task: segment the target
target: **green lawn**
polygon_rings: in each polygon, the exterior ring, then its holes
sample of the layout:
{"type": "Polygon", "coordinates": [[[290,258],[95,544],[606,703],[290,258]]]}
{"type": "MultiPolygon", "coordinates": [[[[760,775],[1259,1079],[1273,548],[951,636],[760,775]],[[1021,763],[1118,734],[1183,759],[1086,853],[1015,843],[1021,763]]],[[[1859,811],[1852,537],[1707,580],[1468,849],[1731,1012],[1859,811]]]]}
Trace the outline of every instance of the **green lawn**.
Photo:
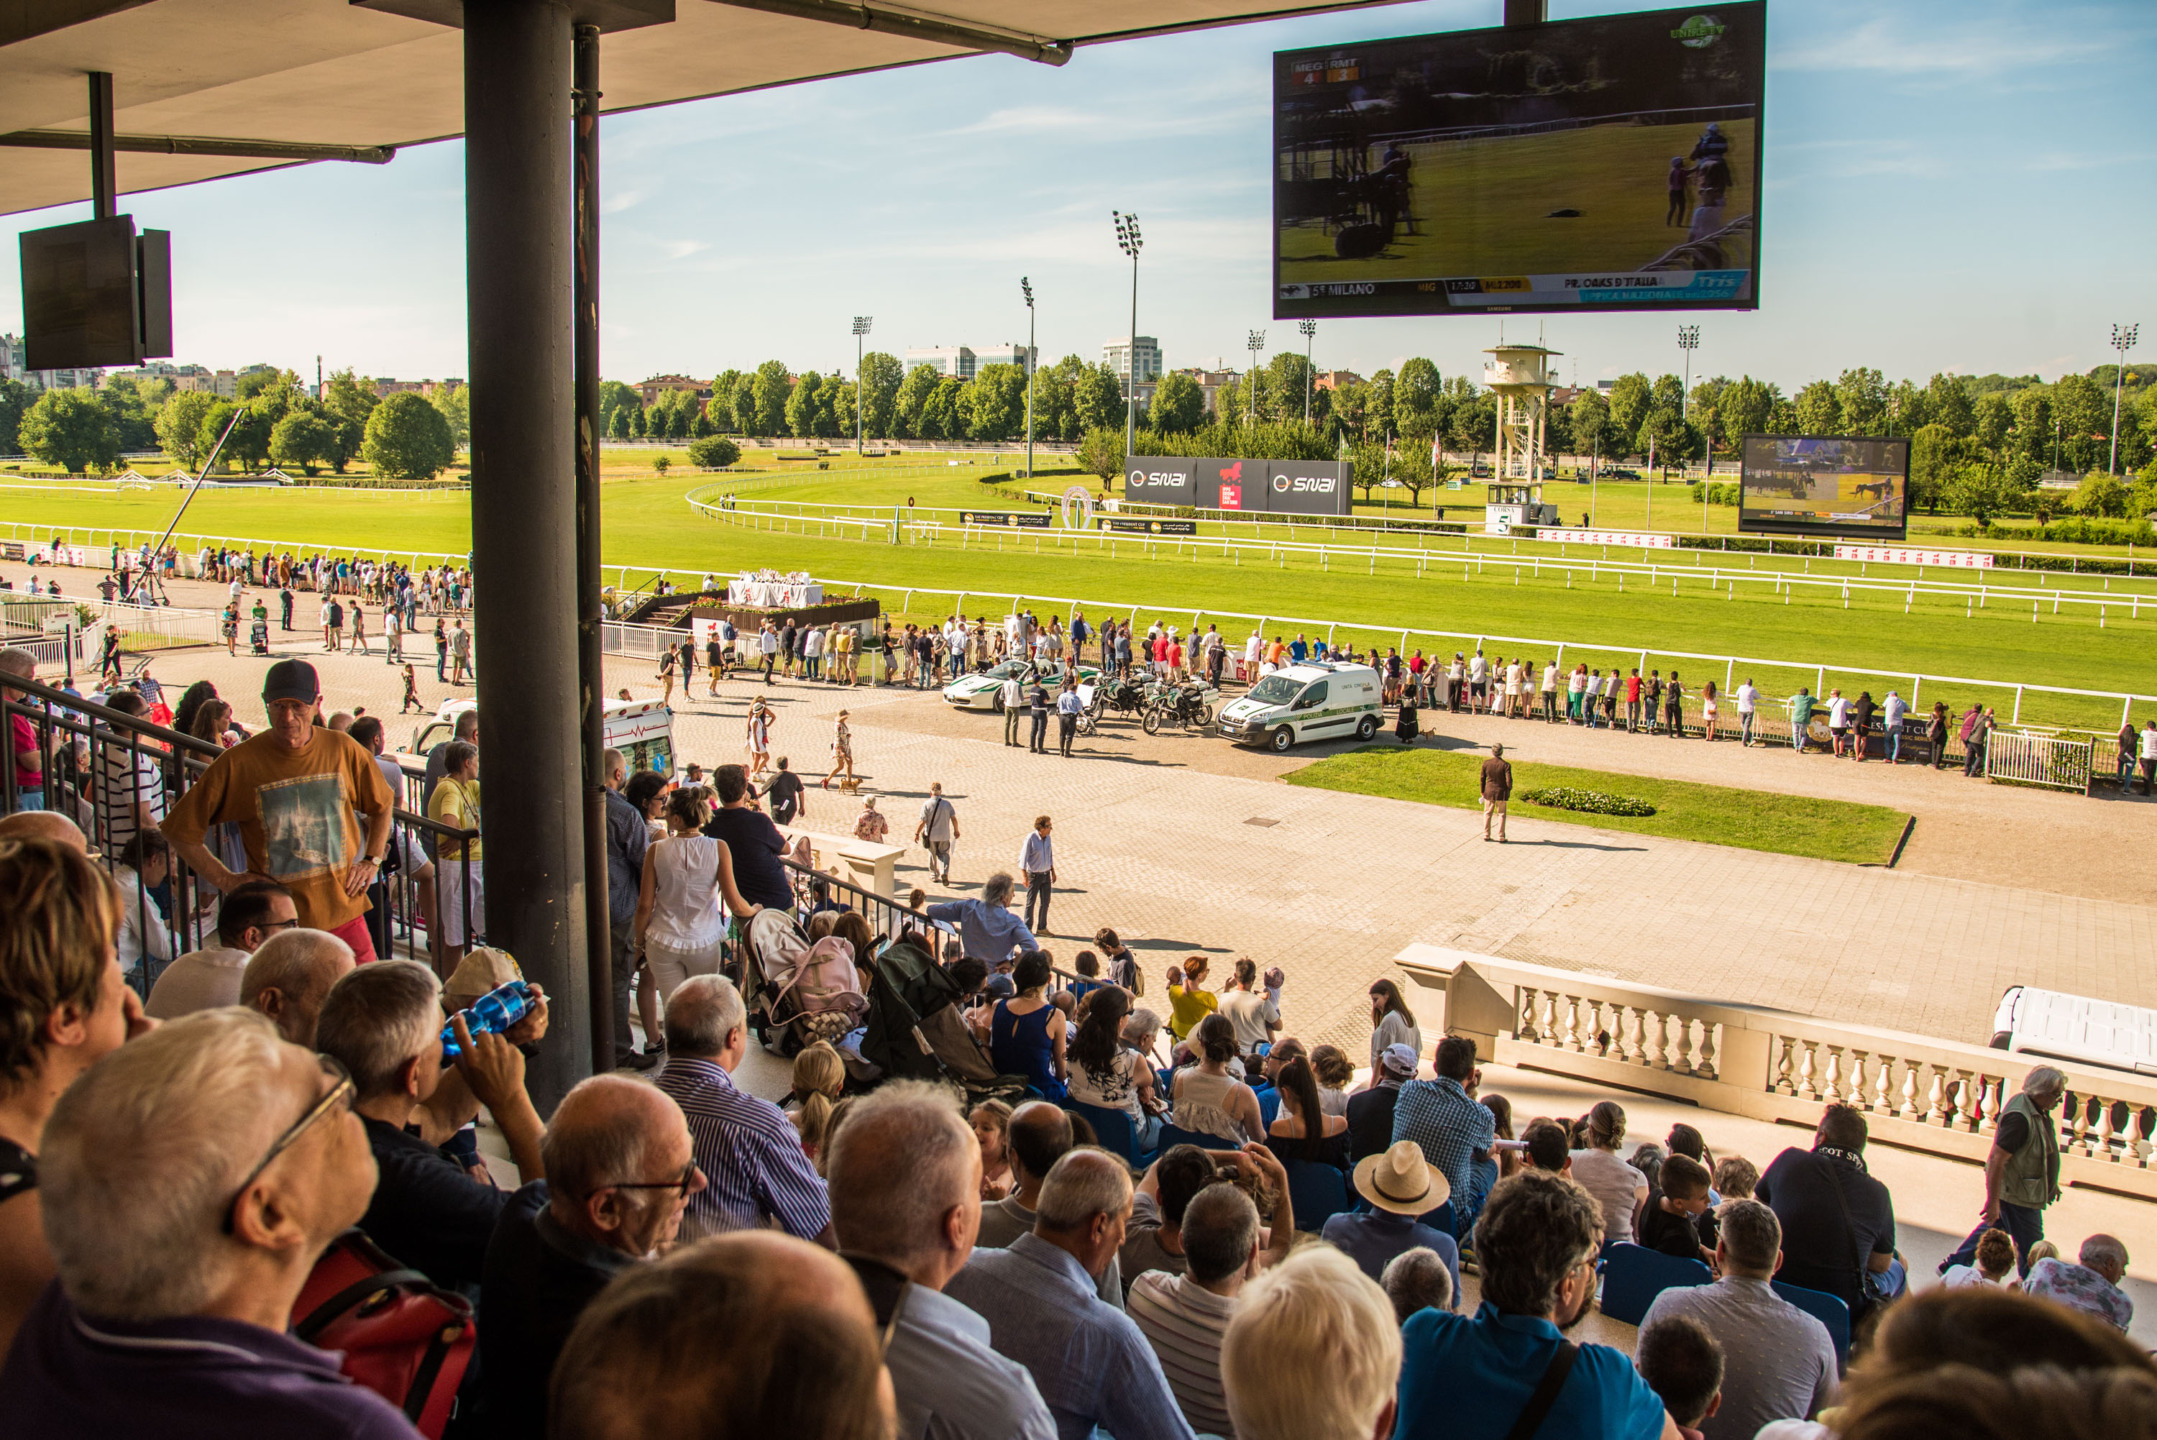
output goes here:
{"type": "MultiPolygon", "coordinates": [[[[1881,864],[1890,859],[1910,817],[1885,807],[1535,763],[1515,763],[1514,817],[1548,819],[1596,828],[1860,864],[1881,864]],[[1657,808],[1650,817],[1611,816],[1548,808],[1523,802],[1520,791],[1547,786],[1568,786],[1641,799],[1657,808]]],[[[1483,755],[1381,746],[1364,748],[1325,759],[1283,777],[1290,784],[1473,810],[1480,809],[1479,775],[1483,755]]]]}
{"type": "MultiPolygon", "coordinates": [[[[1692,578],[1661,581],[1514,576],[1509,567],[1463,578],[1458,566],[1432,567],[1420,578],[1413,560],[1370,561],[1348,554],[1236,563],[1130,537],[1105,554],[1090,540],[1073,551],[1057,530],[989,533],[965,546],[838,539],[803,521],[780,533],[696,517],[682,497],[718,477],[610,475],[603,491],[607,562],[636,586],[661,565],[687,576],[765,566],[863,584],[892,611],[927,619],[950,599],[907,589],[969,592],[968,613],[993,611],[1017,594],[1044,608],[1063,598],[1165,614],[1183,624],[1196,612],[1269,615],[1268,631],[1317,631],[1336,621],[1335,640],[1398,645],[1403,628],[1460,633],[1468,640],[1410,638],[1410,648],[1462,649],[1480,634],[1491,652],[1549,660],[1545,646],[1495,637],[1566,643],[1565,661],[1681,670],[1690,684],[1748,678],[1770,695],[1791,695],[1800,683],[1905,694],[1913,673],[2004,681],[2007,689],[1927,683],[1918,699],[1993,703],[2004,721],[2012,714],[2014,683],[2157,693],[2148,658],[2157,615],[2134,624],[2115,610],[2101,629],[2095,615],[1997,607],[1965,617],[1962,603],[1920,596],[1906,615],[1900,596],[1857,593],[1846,610],[1834,590],[1780,597],[1747,585],[1733,598],[1692,578]],[[1759,657],[1789,664],[1738,667],[1674,658],[1677,652],[1759,657]]],[[[197,497],[182,532],[334,552],[465,553],[471,542],[465,494],[227,491],[197,497]]],[[[909,456],[859,472],[805,470],[782,485],[743,490],[742,503],[851,499],[885,514],[911,494],[924,508],[1017,503],[979,480],[994,471],[983,456],[957,467],[909,456]]],[[[154,535],[172,519],[171,493],[13,490],[0,481],[0,537],[87,526],[154,535]]],[[[2116,702],[2025,695],[2024,721],[2112,730],[2120,723],[2116,702]]],[[[1251,622],[1223,619],[1222,630],[1239,641],[1251,622]]],[[[1511,542],[1481,541],[1477,548],[1510,556],[1511,542]]]]}

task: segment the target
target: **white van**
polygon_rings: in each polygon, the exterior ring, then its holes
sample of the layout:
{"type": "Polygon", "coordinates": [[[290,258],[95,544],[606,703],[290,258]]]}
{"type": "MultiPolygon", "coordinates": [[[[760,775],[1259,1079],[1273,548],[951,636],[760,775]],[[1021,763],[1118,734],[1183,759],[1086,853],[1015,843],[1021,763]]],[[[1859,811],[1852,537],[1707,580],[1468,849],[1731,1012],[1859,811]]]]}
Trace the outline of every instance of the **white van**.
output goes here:
{"type": "Polygon", "coordinates": [[[2146,1075],[2157,1074],[2157,1010],[2121,1004],[2017,985],[2005,991],[1996,1013],[1992,1048],[2072,1062],[2105,1066],[2146,1075]]]}
{"type": "MultiPolygon", "coordinates": [[[[604,704],[603,735],[606,747],[621,752],[629,775],[645,769],[672,776],[675,767],[671,732],[672,710],[660,700],[630,701],[613,700],[604,704]]],[[[452,738],[457,716],[476,707],[476,701],[468,697],[446,700],[433,718],[416,728],[410,747],[392,756],[409,777],[423,776],[428,755],[434,746],[452,738]]]]}
{"type": "Polygon", "coordinates": [[[1381,680],[1377,671],[1369,666],[1316,661],[1291,664],[1263,677],[1242,697],[1221,708],[1216,726],[1220,735],[1242,745],[1264,745],[1280,753],[1305,740],[1347,739],[1369,741],[1383,725],[1381,680]]]}

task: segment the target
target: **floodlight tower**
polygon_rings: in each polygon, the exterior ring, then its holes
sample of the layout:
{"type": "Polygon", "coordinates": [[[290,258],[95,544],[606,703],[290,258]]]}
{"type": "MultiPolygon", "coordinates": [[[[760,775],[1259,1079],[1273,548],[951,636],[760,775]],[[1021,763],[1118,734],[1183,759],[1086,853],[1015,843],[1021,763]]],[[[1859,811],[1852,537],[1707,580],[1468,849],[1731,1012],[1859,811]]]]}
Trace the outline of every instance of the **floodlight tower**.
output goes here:
{"type": "Polygon", "coordinates": [[[864,448],[865,388],[862,373],[864,338],[870,332],[874,317],[864,316],[854,316],[852,324],[852,333],[857,337],[857,381],[856,385],[857,439],[857,455],[862,455],[864,448]]]}
{"type": "Polygon", "coordinates": [[[2114,324],[2112,334],[2112,346],[2118,354],[2115,382],[2115,412],[2113,421],[2108,474],[2116,474],[2117,448],[2121,390],[2123,384],[2125,355],[2135,347],[2138,335],[2139,324],[2123,326],[2114,324]]]}
{"type": "Polygon", "coordinates": [[[1494,357],[1485,370],[1485,384],[1500,397],[1497,431],[1497,468],[1487,489],[1489,506],[1515,508],[1511,523],[1534,523],[1542,508],[1540,495],[1549,398],[1558,381],[1550,363],[1560,353],[1537,344],[1501,344],[1483,352],[1494,357]]]}
{"type": "Polygon", "coordinates": [[[1684,391],[1681,397],[1681,417],[1689,418],[1690,383],[1690,358],[1699,343],[1700,327],[1696,324],[1679,326],[1677,343],[1684,355],[1684,391]]]}
{"type": "Polygon", "coordinates": [[[1317,327],[1317,320],[1309,318],[1298,321],[1299,332],[1306,338],[1306,393],[1304,409],[1304,423],[1309,426],[1314,380],[1311,359],[1312,345],[1317,327]]]}
{"type": "Polygon", "coordinates": [[[1257,393],[1257,375],[1258,357],[1265,345],[1265,331],[1251,329],[1248,333],[1247,348],[1251,355],[1249,378],[1249,392],[1247,400],[1247,424],[1255,424],[1255,413],[1257,393]]]}
{"type": "Polygon", "coordinates": [[[1029,312],[1029,342],[1026,359],[1027,385],[1026,414],[1027,436],[1027,452],[1026,475],[1032,477],[1034,420],[1035,320],[1035,304],[1029,278],[1022,276],[1021,285],[1026,307],[1029,312]]]}
{"type": "Polygon", "coordinates": [[[1126,457],[1135,449],[1135,390],[1137,379],[1136,340],[1136,311],[1138,288],[1138,259],[1143,244],[1136,215],[1112,210],[1119,247],[1132,261],[1131,327],[1126,346],[1127,374],[1127,432],[1126,457]]]}

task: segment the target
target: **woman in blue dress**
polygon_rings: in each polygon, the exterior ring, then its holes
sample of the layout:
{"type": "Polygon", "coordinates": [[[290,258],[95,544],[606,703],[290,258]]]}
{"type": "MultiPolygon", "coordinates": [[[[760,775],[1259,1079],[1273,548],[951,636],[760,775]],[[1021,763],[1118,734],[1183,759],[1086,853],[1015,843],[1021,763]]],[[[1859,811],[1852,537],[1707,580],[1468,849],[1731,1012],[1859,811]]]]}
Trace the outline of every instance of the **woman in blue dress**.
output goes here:
{"type": "Polygon", "coordinates": [[[1032,1089],[1050,1101],[1062,1101],[1067,1095],[1065,1050],[1069,1025],[1063,1012],[1044,997],[1053,974],[1048,960],[1040,951],[1027,951],[1017,962],[1011,975],[1018,992],[1016,998],[998,1003],[991,1019],[991,1058],[999,1073],[1026,1076],[1032,1089]]]}

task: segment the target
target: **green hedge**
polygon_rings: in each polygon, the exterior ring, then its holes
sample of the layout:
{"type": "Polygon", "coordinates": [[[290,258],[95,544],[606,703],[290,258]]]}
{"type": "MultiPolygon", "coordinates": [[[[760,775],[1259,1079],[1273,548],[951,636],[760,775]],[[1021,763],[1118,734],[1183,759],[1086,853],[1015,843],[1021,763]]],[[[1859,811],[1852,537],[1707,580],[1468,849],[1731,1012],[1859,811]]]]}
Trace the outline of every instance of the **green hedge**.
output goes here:
{"type": "Polygon", "coordinates": [[[1571,787],[1548,787],[1520,791],[1520,798],[1530,804],[1579,812],[1624,816],[1647,817],[1657,813],[1655,806],[1631,797],[1571,787]]]}

